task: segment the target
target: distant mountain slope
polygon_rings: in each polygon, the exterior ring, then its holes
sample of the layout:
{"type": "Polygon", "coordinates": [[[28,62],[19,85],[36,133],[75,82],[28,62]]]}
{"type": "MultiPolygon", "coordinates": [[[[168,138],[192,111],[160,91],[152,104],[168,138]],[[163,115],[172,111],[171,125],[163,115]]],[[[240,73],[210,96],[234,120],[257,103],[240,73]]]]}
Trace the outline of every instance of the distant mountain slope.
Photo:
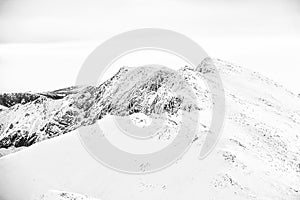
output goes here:
{"type": "Polygon", "coordinates": [[[0,105],[7,107],[9,107],[13,106],[17,104],[24,104],[28,102],[34,101],[36,99],[40,97],[41,96],[37,94],[25,93],[3,93],[5,94],[0,94],[0,105]]]}
{"type": "Polygon", "coordinates": [[[0,94],[0,106],[10,107],[11,107],[17,104],[25,104],[33,101],[41,97],[46,97],[54,100],[61,99],[67,96],[68,95],[74,94],[79,92],[82,87],[76,86],[72,86],[72,87],[61,89],[49,92],[39,93],[29,93],[31,92],[23,93],[6,93],[0,94]]]}

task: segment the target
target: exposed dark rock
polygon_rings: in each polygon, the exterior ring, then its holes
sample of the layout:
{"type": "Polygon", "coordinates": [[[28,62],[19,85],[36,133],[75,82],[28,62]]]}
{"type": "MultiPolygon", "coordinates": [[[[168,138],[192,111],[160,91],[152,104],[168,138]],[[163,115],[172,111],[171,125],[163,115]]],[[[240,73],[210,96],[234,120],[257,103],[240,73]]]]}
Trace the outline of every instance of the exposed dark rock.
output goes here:
{"type": "Polygon", "coordinates": [[[119,116],[127,116],[136,113],[143,113],[149,116],[154,114],[169,113],[176,113],[179,109],[188,110],[197,109],[197,104],[192,105],[193,94],[186,93],[185,97],[172,94],[172,91],[181,92],[181,95],[187,91],[192,92],[187,89],[188,85],[175,71],[153,67],[132,69],[123,68],[113,77],[97,87],[90,86],[82,87],[72,87],[51,92],[30,95],[26,94],[22,95],[18,94],[16,98],[11,99],[12,96],[7,94],[8,100],[2,99],[5,102],[10,102],[9,105],[16,104],[0,114],[0,122],[1,126],[0,133],[0,148],[7,148],[14,147],[29,146],[37,142],[64,134],[76,129],[81,126],[89,125],[94,123],[108,114],[119,116]],[[23,103],[18,104],[20,97],[28,97],[23,103]]]}

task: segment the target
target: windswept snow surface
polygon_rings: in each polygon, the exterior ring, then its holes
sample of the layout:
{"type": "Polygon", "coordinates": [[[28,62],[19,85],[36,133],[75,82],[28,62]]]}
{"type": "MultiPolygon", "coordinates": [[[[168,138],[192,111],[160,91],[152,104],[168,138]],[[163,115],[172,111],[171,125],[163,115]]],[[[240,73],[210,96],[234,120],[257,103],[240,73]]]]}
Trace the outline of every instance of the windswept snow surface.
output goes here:
{"type": "Polygon", "coordinates": [[[73,193],[68,192],[64,191],[50,190],[49,191],[42,195],[42,197],[35,200],[100,200],[98,199],[92,198],[85,195],[84,195],[73,193]]]}
{"type": "MultiPolygon", "coordinates": [[[[168,199],[179,200],[183,199],[246,200],[300,200],[300,98],[275,82],[259,74],[220,60],[213,60],[215,65],[219,71],[224,85],[226,100],[226,117],[222,135],[214,151],[204,161],[198,158],[204,138],[203,131],[208,130],[209,121],[200,125],[201,130],[187,153],[177,162],[171,166],[158,172],[144,175],[132,175],[120,173],[102,165],[92,158],[82,145],[76,131],[77,125],[70,129],[63,129],[72,131],[68,134],[60,135],[69,131],[55,131],[59,137],[37,143],[21,151],[0,158],[0,199],[14,199],[18,200],[38,198],[48,190],[54,189],[89,195],[101,199],[109,200],[130,199],[134,200],[147,199],[168,199]]],[[[10,123],[14,123],[12,129],[39,130],[41,124],[48,124],[48,119],[62,119],[66,113],[61,109],[61,105],[69,105],[69,95],[62,99],[50,101],[58,101],[60,106],[41,103],[42,102],[49,102],[48,97],[43,98],[31,112],[36,108],[39,117],[41,112],[45,112],[42,119],[21,120],[21,114],[26,114],[27,110],[33,103],[21,104],[10,107],[6,114],[0,116],[5,118],[5,131],[10,127],[10,123]],[[59,114],[60,118],[50,118],[50,111],[55,111],[60,109],[64,114],[59,114]],[[45,118],[47,122],[39,122],[45,118]]],[[[195,93],[201,102],[200,107],[194,107],[202,111],[210,109],[209,91],[197,87],[195,93]]],[[[188,75],[190,83],[201,79],[202,74],[210,71],[201,71],[201,65],[198,73],[186,68],[182,73],[188,75]]],[[[104,127],[111,116],[107,115],[101,119],[98,108],[97,112],[88,112],[94,114],[99,121],[99,125],[104,127]]],[[[128,115],[128,105],[120,108],[118,112],[128,115]]],[[[46,131],[40,131],[37,137],[49,138],[46,131]]],[[[0,137],[8,137],[9,133],[2,130],[0,137]]],[[[147,102],[138,100],[139,104],[147,107],[147,102]]],[[[116,105],[123,105],[123,101],[113,101],[116,105]]],[[[212,65],[208,61],[205,65],[212,65]]],[[[172,113],[170,109],[165,112],[172,113]]],[[[11,143],[13,147],[15,143],[11,143]]]]}

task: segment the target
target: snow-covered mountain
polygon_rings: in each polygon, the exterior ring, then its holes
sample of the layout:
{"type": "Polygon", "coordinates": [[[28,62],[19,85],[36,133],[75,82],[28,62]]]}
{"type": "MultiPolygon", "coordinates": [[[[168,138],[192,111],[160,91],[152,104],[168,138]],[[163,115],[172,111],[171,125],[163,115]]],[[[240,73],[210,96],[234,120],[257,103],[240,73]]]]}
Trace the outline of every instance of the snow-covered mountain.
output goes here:
{"type": "MultiPolygon", "coordinates": [[[[171,95],[171,91],[183,91],[187,87],[185,82],[173,71],[154,67],[132,69],[121,68],[119,72],[109,80],[105,82],[98,87],[88,86],[82,86],[74,87],[38,94],[23,93],[11,94],[5,94],[0,97],[1,101],[6,106],[11,106],[0,113],[0,148],[10,148],[28,146],[40,141],[58,136],[76,129],[81,126],[93,124],[97,120],[102,118],[108,114],[119,116],[127,116],[136,113],[141,113],[149,115],[167,112],[172,114],[182,107],[184,109],[193,109],[192,107],[188,108],[188,104],[184,104],[182,98],[171,95]]],[[[187,68],[184,70],[193,70],[187,68]]]]}
{"type": "MultiPolygon", "coordinates": [[[[30,146],[24,150],[0,158],[0,186],[0,198],[7,199],[19,199],[23,197],[10,191],[23,184],[29,185],[21,193],[26,194],[28,198],[37,197],[49,189],[56,189],[87,194],[100,199],[215,199],[240,200],[244,199],[271,200],[300,200],[300,98],[277,83],[257,73],[220,60],[207,60],[195,71],[188,67],[182,68],[179,72],[188,82],[181,81],[172,70],[151,67],[138,70],[123,68],[113,77],[99,86],[77,87],[45,93],[40,93],[38,98],[27,100],[23,102],[4,104],[7,108],[0,112],[0,147],[7,148],[30,146]],[[209,121],[201,123],[199,132],[190,149],[177,163],[166,169],[156,173],[145,175],[124,175],[101,166],[87,154],[76,137],[75,130],[81,126],[92,124],[98,120],[103,121],[110,115],[126,116],[135,113],[143,113],[147,115],[166,113],[174,115],[181,110],[188,111],[195,109],[201,112],[211,110],[210,91],[196,84],[203,79],[203,73],[209,73],[212,63],[216,66],[222,78],[226,97],[226,117],[222,136],[216,148],[208,158],[202,161],[198,157],[205,136],[203,132],[208,131],[209,121]],[[177,98],[170,93],[171,88],[182,92],[190,85],[200,103],[196,105],[188,98],[177,98]],[[66,136],[55,137],[69,132],[66,136]],[[36,143],[54,137],[44,142],[36,143]],[[16,179],[20,175],[22,179],[16,179]]],[[[191,93],[183,96],[192,97],[191,93]]]]}

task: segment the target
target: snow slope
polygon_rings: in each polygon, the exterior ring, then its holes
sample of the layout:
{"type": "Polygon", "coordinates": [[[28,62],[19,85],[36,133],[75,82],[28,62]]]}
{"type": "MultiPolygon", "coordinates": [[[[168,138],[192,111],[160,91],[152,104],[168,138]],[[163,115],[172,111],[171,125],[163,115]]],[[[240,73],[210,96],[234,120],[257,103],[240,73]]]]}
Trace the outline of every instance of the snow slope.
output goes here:
{"type": "Polygon", "coordinates": [[[40,200],[98,200],[93,198],[92,198],[85,195],[82,195],[74,193],[67,192],[65,191],[50,190],[41,196],[40,200]]]}

